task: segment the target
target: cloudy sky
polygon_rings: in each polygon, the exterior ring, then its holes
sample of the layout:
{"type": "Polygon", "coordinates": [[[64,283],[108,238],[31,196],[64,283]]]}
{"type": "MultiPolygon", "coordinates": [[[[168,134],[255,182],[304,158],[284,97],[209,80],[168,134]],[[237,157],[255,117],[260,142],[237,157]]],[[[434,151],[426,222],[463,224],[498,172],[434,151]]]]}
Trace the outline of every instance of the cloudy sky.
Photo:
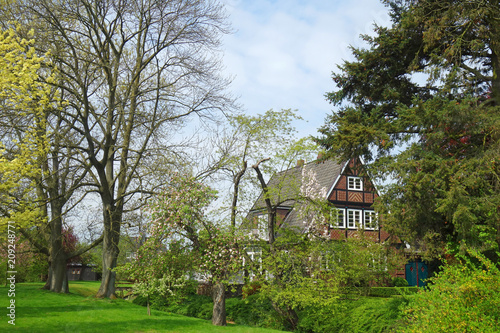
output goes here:
{"type": "Polygon", "coordinates": [[[378,0],[359,0],[354,2],[345,0],[226,0],[227,8],[235,33],[226,37],[224,41],[224,62],[228,74],[234,77],[231,90],[236,95],[247,113],[252,114],[262,113],[271,108],[277,110],[285,108],[296,109],[309,123],[298,124],[300,136],[317,135],[317,129],[324,123],[325,117],[333,108],[325,99],[324,94],[335,89],[330,75],[344,59],[351,59],[348,45],[361,46],[359,34],[372,34],[373,23],[386,26],[390,23],[386,7],[378,0]]]}

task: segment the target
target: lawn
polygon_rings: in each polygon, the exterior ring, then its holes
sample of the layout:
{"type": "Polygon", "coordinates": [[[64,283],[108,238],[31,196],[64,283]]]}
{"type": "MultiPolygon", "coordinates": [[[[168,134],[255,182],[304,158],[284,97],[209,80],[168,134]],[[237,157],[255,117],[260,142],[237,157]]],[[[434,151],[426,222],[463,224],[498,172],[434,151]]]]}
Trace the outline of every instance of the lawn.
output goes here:
{"type": "Polygon", "coordinates": [[[43,284],[39,283],[22,283],[16,285],[15,300],[16,311],[15,326],[9,324],[7,316],[9,303],[8,287],[0,286],[0,308],[3,309],[1,313],[0,332],[38,332],[42,333],[53,332],[161,332],[232,332],[251,333],[280,332],[274,330],[233,325],[222,327],[213,326],[210,321],[193,318],[152,310],[152,316],[148,317],[145,308],[124,300],[95,299],[93,295],[100,284],[93,282],[70,282],[70,294],[56,294],[40,289],[43,284]]]}

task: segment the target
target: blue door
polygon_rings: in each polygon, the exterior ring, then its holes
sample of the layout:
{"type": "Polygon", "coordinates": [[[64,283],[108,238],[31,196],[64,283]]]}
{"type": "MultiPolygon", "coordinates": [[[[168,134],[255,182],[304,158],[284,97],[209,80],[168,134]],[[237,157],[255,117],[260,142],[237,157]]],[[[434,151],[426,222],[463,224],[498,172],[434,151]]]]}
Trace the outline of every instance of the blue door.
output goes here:
{"type": "Polygon", "coordinates": [[[420,260],[416,260],[408,263],[405,267],[405,273],[407,282],[409,286],[414,286],[421,287],[426,285],[425,281],[428,276],[428,268],[426,264],[420,260]]]}

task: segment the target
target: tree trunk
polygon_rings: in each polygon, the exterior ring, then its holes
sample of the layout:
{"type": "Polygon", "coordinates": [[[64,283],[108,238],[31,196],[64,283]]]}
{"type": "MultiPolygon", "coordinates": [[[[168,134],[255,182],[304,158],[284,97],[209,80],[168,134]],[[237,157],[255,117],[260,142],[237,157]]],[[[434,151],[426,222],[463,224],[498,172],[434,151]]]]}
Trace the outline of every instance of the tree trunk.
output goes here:
{"type": "Polygon", "coordinates": [[[50,276],[48,281],[50,285],[50,291],[58,293],[69,293],[69,288],[67,274],[66,255],[63,250],[61,245],[61,249],[54,254],[53,255],[51,263],[51,267],[52,267],[50,276]]]}
{"type": "Polygon", "coordinates": [[[271,158],[267,158],[263,159],[253,166],[252,166],[257,173],[257,177],[260,183],[261,187],[263,191],[263,195],[266,206],[268,217],[268,223],[267,227],[268,237],[268,242],[270,245],[270,250],[272,254],[274,252],[273,245],[275,238],[276,213],[276,207],[272,203],[269,197],[268,192],[268,187],[259,168],[260,163],[265,162],[271,158]]]}
{"type": "Polygon", "coordinates": [[[103,246],[103,258],[102,279],[100,287],[96,297],[101,298],[116,298],[115,289],[116,273],[112,269],[116,267],[117,259],[119,251],[117,243],[118,239],[117,237],[111,237],[111,235],[105,234],[103,246]]]}
{"type": "MultiPolygon", "coordinates": [[[[49,290],[58,293],[69,293],[69,289],[66,272],[67,270],[67,257],[63,247],[62,224],[62,208],[63,204],[58,199],[51,201],[51,214],[52,218],[51,225],[51,234],[50,238],[51,246],[50,264],[51,272],[48,282],[50,286],[49,290]]],[[[55,192],[51,197],[56,197],[55,192]]]]}
{"type": "Polygon", "coordinates": [[[51,279],[52,273],[52,265],[50,260],[49,259],[48,266],[49,264],[48,271],[48,276],[45,285],[41,289],[50,290],[51,279]]]}
{"type": "Polygon", "coordinates": [[[234,178],[234,184],[233,197],[231,209],[231,231],[233,234],[236,228],[236,215],[238,199],[239,188],[241,180],[245,173],[247,168],[247,162],[243,161],[242,165],[242,169],[238,172],[234,178]]]}
{"type": "Polygon", "coordinates": [[[213,308],[212,324],[219,326],[227,326],[226,320],[225,297],[225,285],[221,282],[216,282],[213,286],[212,290],[213,308]]]}
{"type": "Polygon", "coordinates": [[[104,210],[104,223],[105,227],[104,231],[103,248],[103,252],[102,279],[100,287],[96,297],[101,298],[116,298],[115,291],[116,272],[112,271],[116,267],[119,251],[118,244],[120,239],[121,213],[116,207],[114,211],[108,208],[104,210]]]}

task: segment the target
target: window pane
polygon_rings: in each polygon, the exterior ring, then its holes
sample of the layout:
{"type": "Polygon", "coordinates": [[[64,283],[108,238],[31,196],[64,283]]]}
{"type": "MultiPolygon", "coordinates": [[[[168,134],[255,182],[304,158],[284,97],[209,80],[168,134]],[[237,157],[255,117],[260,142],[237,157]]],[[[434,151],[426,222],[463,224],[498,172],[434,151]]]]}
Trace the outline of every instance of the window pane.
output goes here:
{"type": "Polygon", "coordinates": [[[361,226],[361,211],[359,210],[348,210],[348,228],[356,228],[359,226],[361,226]]]}
{"type": "Polygon", "coordinates": [[[359,191],[363,190],[363,186],[362,179],[361,177],[348,177],[348,189],[351,190],[357,190],[359,191]]]}
{"type": "Polygon", "coordinates": [[[374,211],[365,211],[364,213],[364,217],[365,229],[371,230],[375,230],[377,227],[376,215],[374,211]]]}
{"type": "Polygon", "coordinates": [[[332,212],[332,227],[343,228],[345,228],[345,218],[344,209],[338,209],[332,212]]]}

